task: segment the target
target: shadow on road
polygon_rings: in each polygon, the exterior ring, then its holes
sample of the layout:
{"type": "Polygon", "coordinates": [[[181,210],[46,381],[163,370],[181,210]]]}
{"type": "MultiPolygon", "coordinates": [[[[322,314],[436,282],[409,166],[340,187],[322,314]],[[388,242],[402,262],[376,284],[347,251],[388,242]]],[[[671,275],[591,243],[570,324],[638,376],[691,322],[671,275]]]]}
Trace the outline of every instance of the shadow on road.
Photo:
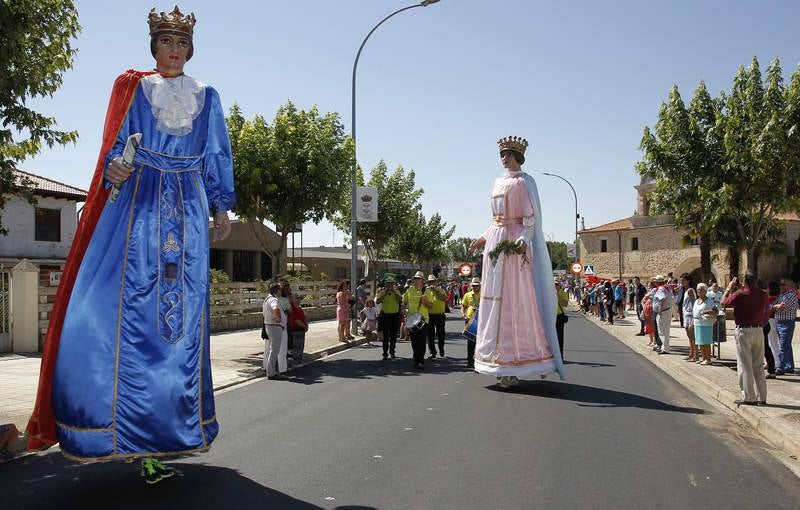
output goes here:
{"type": "Polygon", "coordinates": [[[188,463],[168,463],[178,471],[177,476],[148,486],[139,475],[139,463],[112,462],[88,464],[74,464],[55,452],[50,454],[33,456],[0,466],[0,478],[3,482],[2,508],[13,509],[79,508],[84,509],[123,509],[150,510],[160,508],[178,509],[185,508],[271,508],[309,510],[322,508],[261,485],[228,468],[188,463]]]}
{"type": "Polygon", "coordinates": [[[630,393],[596,387],[561,382],[543,381],[520,381],[520,386],[504,389],[497,385],[486,386],[493,391],[515,394],[523,394],[536,397],[557,399],[576,402],[581,407],[622,408],[635,408],[694,414],[705,414],[704,410],[691,407],[676,406],[654,399],[630,393]]]}
{"type": "Polygon", "coordinates": [[[566,360],[568,361],[564,361],[564,365],[573,365],[591,367],[615,367],[618,365],[605,363],[595,362],[582,362],[570,361],[566,360]]]}

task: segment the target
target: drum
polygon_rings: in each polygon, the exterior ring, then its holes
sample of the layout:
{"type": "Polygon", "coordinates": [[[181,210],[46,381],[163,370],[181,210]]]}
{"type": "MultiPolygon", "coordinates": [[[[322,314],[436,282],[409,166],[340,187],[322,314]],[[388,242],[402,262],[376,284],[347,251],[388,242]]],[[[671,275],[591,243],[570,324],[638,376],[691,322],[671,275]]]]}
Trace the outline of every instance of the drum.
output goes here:
{"type": "Polygon", "coordinates": [[[462,335],[470,341],[475,341],[477,335],[478,317],[479,311],[476,309],[472,317],[466,325],[462,335]]]}
{"type": "Polygon", "coordinates": [[[408,316],[405,321],[405,327],[408,332],[412,334],[422,329],[425,325],[424,317],[419,313],[413,313],[408,316]]]}

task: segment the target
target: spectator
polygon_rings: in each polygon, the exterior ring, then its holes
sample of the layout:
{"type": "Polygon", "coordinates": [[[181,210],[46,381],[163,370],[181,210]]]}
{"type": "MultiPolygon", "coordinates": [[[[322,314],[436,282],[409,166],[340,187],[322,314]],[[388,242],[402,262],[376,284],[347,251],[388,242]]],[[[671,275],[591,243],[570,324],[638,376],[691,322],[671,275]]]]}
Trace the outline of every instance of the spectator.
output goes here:
{"type": "Polygon", "coordinates": [[[713,340],[713,327],[716,321],[716,317],[718,312],[716,303],[708,298],[708,286],[703,283],[699,283],[697,287],[697,297],[692,307],[692,318],[695,342],[702,358],[697,360],[702,365],[711,365],[711,344],[713,340]]]}
{"type": "Polygon", "coordinates": [[[708,299],[717,307],[718,311],[717,319],[713,327],[713,339],[720,339],[720,341],[724,341],[725,327],[725,320],[726,318],[724,308],[722,305],[723,290],[719,286],[716,280],[712,278],[707,294],[708,299]]]}
{"type": "Polygon", "coordinates": [[[696,363],[699,359],[698,351],[695,342],[695,330],[693,322],[694,315],[693,310],[697,297],[694,290],[691,285],[691,278],[688,273],[684,273],[681,277],[681,290],[680,294],[683,299],[683,303],[681,307],[682,311],[682,318],[681,323],[684,327],[689,341],[689,353],[685,360],[696,363]]]}
{"type": "Polygon", "coordinates": [[[265,342],[264,367],[268,379],[277,379],[287,371],[287,343],[286,330],[287,318],[278,300],[281,290],[280,283],[271,283],[269,289],[269,295],[265,300],[262,307],[263,318],[268,338],[265,342]]]}
{"type": "Polygon", "coordinates": [[[767,344],[765,347],[765,358],[767,358],[768,372],[766,378],[771,379],[776,378],[776,369],[775,360],[779,359],[779,341],[774,310],[772,310],[772,305],[776,302],[780,292],[779,281],[770,281],[768,284],[768,301],[769,315],[767,333],[767,344]],[[772,366],[769,362],[770,358],[767,354],[767,350],[771,352],[772,366]]]}
{"type": "Polygon", "coordinates": [[[637,317],[640,322],[640,331],[635,335],[639,336],[643,336],[646,334],[645,327],[645,321],[642,312],[643,308],[642,301],[647,293],[647,289],[641,282],[640,278],[637,275],[634,279],[633,288],[631,295],[634,296],[634,303],[637,317]]]}
{"type": "Polygon", "coordinates": [[[650,284],[650,290],[645,293],[641,302],[642,310],[641,315],[643,323],[643,327],[644,333],[648,335],[650,340],[648,344],[649,347],[653,347],[657,344],[655,338],[656,324],[654,318],[652,302],[652,295],[656,288],[655,283],[651,281],[650,284]]]}
{"type": "Polygon", "coordinates": [[[623,281],[617,281],[613,288],[614,292],[614,296],[615,312],[620,320],[625,318],[624,302],[626,290],[623,281]]]}
{"type": "Polygon", "coordinates": [[[303,355],[305,340],[305,336],[308,329],[308,323],[304,311],[297,301],[292,300],[291,309],[288,321],[288,328],[290,336],[292,340],[292,367],[298,368],[303,366],[303,355]]]}
{"type": "Polygon", "coordinates": [[[654,318],[657,324],[656,337],[657,348],[655,350],[660,354],[668,354],[670,351],[670,339],[669,335],[671,316],[674,300],[674,296],[672,291],[665,283],[665,278],[658,274],[653,280],[657,286],[652,298],[654,318]]]}
{"type": "Polygon", "coordinates": [[[569,303],[569,296],[567,292],[562,289],[562,285],[556,278],[554,284],[557,297],[556,329],[559,347],[561,353],[562,361],[566,363],[564,359],[564,326],[568,320],[566,313],[566,308],[569,303]]]}
{"type": "Polygon", "coordinates": [[[376,307],[373,299],[367,299],[364,308],[360,311],[359,316],[361,320],[361,328],[365,336],[370,340],[375,336],[378,328],[377,321],[378,316],[376,307]]]}
{"type": "Polygon", "coordinates": [[[350,291],[350,280],[342,280],[337,288],[336,300],[337,306],[336,312],[338,323],[338,334],[340,342],[346,342],[355,338],[350,335],[350,302],[352,298],[350,291]]]}
{"type": "Polygon", "coordinates": [[[763,312],[767,302],[767,296],[756,284],[757,279],[755,273],[747,271],[745,275],[744,288],[738,289],[738,278],[734,277],[723,294],[723,306],[729,306],[734,308],[734,317],[736,325],[735,333],[737,356],[737,370],[742,398],[734,402],[738,405],[766,405],[767,393],[766,381],[762,364],[764,359],[762,331],[763,312]]]}
{"type": "Polygon", "coordinates": [[[614,324],[614,291],[612,285],[610,281],[606,281],[602,291],[603,301],[605,312],[606,318],[609,324],[612,325],[614,324]]]}
{"type": "Polygon", "coordinates": [[[367,279],[360,279],[357,287],[355,293],[355,297],[356,301],[355,306],[356,316],[359,317],[361,312],[366,306],[366,302],[370,293],[367,287],[367,279]]]}
{"type": "Polygon", "coordinates": [[[781,293],[771,308],[775,313],[776,328],[779,341],[779,348],[778,361],[776,369],[776,375],[792,374],[794,371],[794,364],[792,344],[796,316],[798,305],[798,300],[794,282],[789,278],[785,277],[780,280],[780,287],[781,293]]]}

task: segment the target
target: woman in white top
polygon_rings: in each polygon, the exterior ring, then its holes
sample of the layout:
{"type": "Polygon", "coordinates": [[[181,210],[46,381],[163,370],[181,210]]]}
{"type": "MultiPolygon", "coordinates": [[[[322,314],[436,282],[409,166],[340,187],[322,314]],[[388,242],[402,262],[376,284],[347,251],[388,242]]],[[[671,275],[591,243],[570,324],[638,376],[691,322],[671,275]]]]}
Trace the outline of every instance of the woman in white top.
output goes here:
{"type": "Polygon", "coordinates": [[[280,304],[278,297],[281,291],[281,286],[277,283],[271,283],[269,289],[269,295],[264,301],[262,310],[264,318],[264,324],[267,332],[268,338],[265,342],[264,366],[268,379],[277,379],[287,371],[287,337],[286,333],[287,317],[280,304]]]}
{"type": "Polygon", "coordinates": [[[713,328],[716,321],[717,309],[716,302],[707,296],[708,286],[703,283],[699,283],[697,287],[697,292],[698,296],[693,305],[692,312],[695,335],[695,342],[702,356],[702,361],[698,361],[702,365],[711,365],[711,344],[713,340],[713,328]]]}

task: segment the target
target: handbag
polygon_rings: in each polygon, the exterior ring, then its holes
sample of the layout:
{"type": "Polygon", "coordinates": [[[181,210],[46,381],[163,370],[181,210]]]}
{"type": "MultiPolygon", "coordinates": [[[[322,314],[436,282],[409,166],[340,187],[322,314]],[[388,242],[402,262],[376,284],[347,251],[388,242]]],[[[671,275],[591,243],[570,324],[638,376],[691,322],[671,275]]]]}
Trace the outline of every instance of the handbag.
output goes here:
{"type": "Polygon", "coordinates": [[[266,329],[265,324],[262,323],[262,327],[261,336],[262,339],[267,340],[268,338],[267,330],[266,329]]]}

